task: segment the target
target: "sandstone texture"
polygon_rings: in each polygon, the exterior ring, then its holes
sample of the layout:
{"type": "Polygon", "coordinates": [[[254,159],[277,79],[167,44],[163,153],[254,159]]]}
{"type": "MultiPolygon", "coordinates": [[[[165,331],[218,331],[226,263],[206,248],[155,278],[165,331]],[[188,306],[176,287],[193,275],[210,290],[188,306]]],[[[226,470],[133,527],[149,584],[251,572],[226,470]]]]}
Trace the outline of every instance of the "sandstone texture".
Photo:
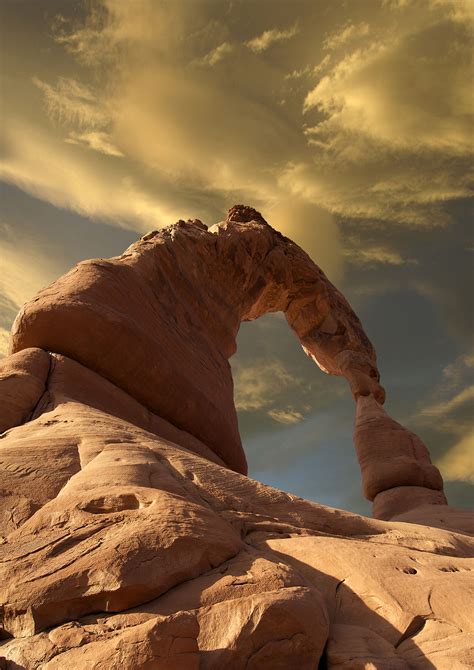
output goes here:
{"type": "Polygon", "coordinates": [[[198,220],[182,221],[162,231],[149,233],[118,257],[81,262],[21,309],[11,333],[11,355],[0,363],[0,543],[1,668],[56,670],[215,669],[458,669],[474,667],[472,614],[474,529],[472,514],[448,506],[441,478],[420,438],[385,413],[375,352],[350,304],[303,251],[268,225],[257,211],[241,205],[233,207],[225,220],[209,229],[198,220]],[[240,322],[281,310],[308,355],[327,373],[346,377],[356,404],[354,440],[360,464],[364,494],[373,501],[374,519],[312,503],[249,479],[238,429],[229,359],[235,351],[240,322]]]}

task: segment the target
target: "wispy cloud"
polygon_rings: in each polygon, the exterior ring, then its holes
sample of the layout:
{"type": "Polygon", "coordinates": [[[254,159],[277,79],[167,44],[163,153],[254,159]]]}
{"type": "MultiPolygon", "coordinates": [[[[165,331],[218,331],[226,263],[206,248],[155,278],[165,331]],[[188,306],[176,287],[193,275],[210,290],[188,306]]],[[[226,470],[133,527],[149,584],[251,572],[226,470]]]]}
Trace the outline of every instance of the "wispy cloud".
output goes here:
{"type": "Polygon", "coordinates": [[[289,398],[302,400],[301,390],[304,385],[304,380],[300,379],[287,369],[280,360],[257,362],[250,366],[242,367],[238,365],[233,368],[234,388],[234,396],[236,408],[239,412],[260,412],[265,414],[278,424],[291,425],[301,422],[304,418],[304,414],[310,411],[312,407],[303,401],[299,408],[288,402],[289,398]]]}
{"type": "Polygon", "coordinates": [[[93,150],[106,155],[118,157],[124,157],[124,155],[113,143],[110,137],[107,133],[99,131],[92,131],[81,133],[71,131],[65,141],[67,143],[85,146],[93,150]]]}
{"type": "Polygon", "coordinates": [[[120,41],[117,34],[115,20],[114,3],[106,1],[92,5],[83,23],[79,23],[60,14],[56,15],[52,25],[52,31],[55,42],[62,46],[82,64],[90,66],[107,61],[117,56],[117,47],[120,41]]]}
{"type": "Polygon", "coordinates": [[[408,264],[417,264],[416,259],[404,258],[396,251],[383,246],[363,246],[365,247],[349,246],[342,250],[343,255],[350,264],[360,266],[389,265],[396,266],[400,266],[408,264]]]}
{"type": "Polygon", "coordinates": [[[328,66],[331,60],[331,56],[328,53],[318,64],[314,65],[307,65],[303,68],[295,70],[285,75],[285,80],[300,79],[304,78],[318,75],[324,71],[328,66]]]}
{"type": "Polygon", "coordinates": [[[297,22],[287,29],[272,29],[268,30],[246,42],[246,46],[255,53],[260,53],[267,50],[271,45],[279,42],[286,41],[296,36],[299,32],[299,28],[297,22]]]}
{"type": "Polygon", "coordinates": [[[467,481],[474,484],[474,430],[471,430],[454,445],[448,451],[445,455],[436,462],[437,467],[439,467],[445,479],[457,481],[467,481]]]}
{"type": "Polygon", "coordinates": [[[460,356],[454,361],[443,368],[443,390],[448,391],[463,384],[467,372],[474,368],[474,354],[470,353],[467,353],[460,356]]]}
{"type": "Polygon", "coordinates": [[[473,148],[470,48],[471,22],[457,20],[448,6],[426,7],[425,15],[410,4],[398,13],[399,29],[394,32],[387,24],[375,24],[354,47],[348,39],[351,35],[367,32],[363,24],[338,35],[345,43],[341,51],[332,52],[332,60],[323,77],[307,93],[303,107],[309,121],[317,113],[317,123],[306,125],[307,144],[315,149],[314,161],[296,161],[287,168],[286,183],[307,197],[320,197],[328,208],[345,216],[380,219],[432,226],[447,223],[439,204],[453,199],[469,197],[473,148]],[[452,45],[449,49],[439,48],[439,43],[452,45]]]}
{"type": "Polygon", "coordinates": [[[193,62],[195,65],[212,67],[223,60],[228,56],[234,51],[234,45],[227,42],[223,42],[222,44],[213,49],[202,57],[194,60],[193,62]]]}
{"type": "Polygon", "coordinates": [[[277,422],[282,424],[289,425],[295,424],[301,422],[304,418],[302,413],[290,407],[285,409],[273,409],[268,411],[267,413],[271,418],[277,422]]]}
{"type": "MultiPolygon", "coordinates": [[[[109,175],[103,179],[117,182],[117,163],[126,164],[136,191],[142,193],[140,210],[145,212],[146,193],[157,207],[167,208],[170,189],[161,188],[164,173],[174,188],[176,207],[182,194],[193,189],[209,202],[239,199],[251,200],[263,209],[285,200],[316,205],[338,216],[424,226],[447,225],[449,218],[442,208],[447,201],[468,196],[472,160],[470,71],[469,58],[471,40],[466,18],[462,21],[449,2],[427,3],[422,12],[411,2],[386,14],[360,11],[358,21],[344,21],[345,11],[336,12],[326,27],[307,19],[315,17],[313,4],[305,2],[286,24],[274,26],[242,44],[242,33],[248,28],[236,5],[227,13],[206,3],[157,3],[141,0],[138,8],[120,0],[96,0],[81,24],[69,19],[56,18],[55,41],[79,62],[84,80],[69,76],[36,77],[33,84],[41,91],[52,128],[70,144],[79,144],[90,149],[89,158],[110,158],[109,175]],[[281,50],[271,47],[285,43],[285,62],[281,63],[281,50]]],[[[29,172],[28,182],[36,193],[56,194],[55,174],[48,189],[43,187],[49,173],[36,175],[17,159],[16,182],[20,186],[20,173],[29,172]]],[[[397,265],[411,261],[380,247],[358,261],[397,265]]],[[[78,202],[72,178],[67,180],[72,193],[61,201],[78,202]]],[[[117,215],[118,206],[111,197],[109,218],[117,215]]],[[[124,198],[118,197],[126,217],[131,209],[124,198]]],[[[21,113],[12,115],[14,122],[22,120],[21,113]]]]}
{"type": "Polygon", "coordinates": [[[424,416],[431,417],[444,417],[460,409],[465,408],[474,410],[474,386],[467,387],[452,397],[444,401],[433,404],[423,408],[422,413],[424,416]]]}
{"type": "Polygon", "coordinates": [[[467,353],[460,356],[454,361],[443,368],[441,380],[431,392],[430,396],[419,409],[418,418],[425,423],[430,422],[436,418],[438,429],[460,435],[465,435],[472,425],[474,414],[474,386],[473,381],[474,355],[467,353]]]}
{"type": "Polygon", "coordinates": [[[110,170],[105,157],[93,152],[86,156],[84,152],[78,152],[64,141],[38,131],[25,124],[11,123],[5,136],[9,150],[8,155],[0,164],[0,178],[9,183],[17,185],[29,194],[47,201],[58,207],[66,208],[87,216],[109,221],[115,225],[133,228],[142,231],[172,223],[177,220],[182,212],[173,202],[172,193],[169,200],[160,196],[150,188],[145,188],[135,179],[128,166],[121,166],[122,161],[115,161],[117,170],[110,170]]]}
{"type": "Polygon", "coordinates": [[[238,368],[233,371],[235,391],[234,395],[236,408],[241,411],[253,411],[265,409],[271,407],[277,397],[283,389],[288,390],[292,387],[298,386],[299,380],[287,370],[280,361],[255,363],[252,367],[238,368]]]}
{"type": "Polygon", "coordinates": [[[17,310],[37,292],[53,281],[58,275],[58,259],[50,257],[36,248],[34,244],[25,239],[19,239],[13,230],[7,224],[0,224],[0,304],[3,309],[5,304],[17,310]]]}
{"type": "Polygon", "coordinates": [[[437,149],[456,154],[472,153],[473,146],[468,115],[472,108],[470,85],[461,75],[468,75],[469,65],[458,53],[465,44],[469,33],[463,28],[451,27],[452,37],[459,47],[450,54],[434,52],[427,42],[433,38],[433,30],[420,27],[404,38],[371,41],[365,48],[346,53],[335,63],[332,69],[306,96],[303,110],[319,109],[327,119],[316,126],[312,132],[328,140],[335,140],[334,134],[346,129],[396,148],[437,149]],[[448,82],[438,75],[441,67],[452,72],[453,79],[448,82]],[[410,72],[414,72],[415,65],[419,87],[414,87],[410,72]],[[438,107],[432,107],[436,100],[438,107]]]}
{"type": "Polygon", "coordinates": [[[54,86],[36,77],[32,77],[33,84],[42,91],[48,115],[54,120],[67,125],[71,124],[89,128],[99,128],[104,126],[110,121],[104,110],[99,104],[95,95],[90,88],[74,79],[60,77],[54,86]]]}
{"type": "Polygon", "coordinates": [[[368,37],[370,30],[369,24],[365,22],[358,23],[360,24],[349,23],[340,29],[333,32],[324,39],[323,46],[326,50],[333,50],[345,45],[349,42],[351,42],[357,39],[368,37]]]}

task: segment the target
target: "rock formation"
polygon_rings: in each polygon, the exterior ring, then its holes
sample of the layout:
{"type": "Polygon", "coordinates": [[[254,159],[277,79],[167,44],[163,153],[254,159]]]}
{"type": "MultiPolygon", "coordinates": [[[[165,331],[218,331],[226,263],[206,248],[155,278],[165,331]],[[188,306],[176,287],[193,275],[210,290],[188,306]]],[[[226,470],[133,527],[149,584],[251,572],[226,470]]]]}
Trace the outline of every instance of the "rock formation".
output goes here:
{"type": "Polygon", "coordinates": [[[162,231],[149,233],[118,257],[81,262],[21,309],[11,333],[11,355],[0,363],[1,560],[0,587],[3,668],[79,670],[229,668],[237,670],[338,668],[342,669],[467,668],[474,666],[472,624],[468,606],[474,530],[470,514],[447,506],[440,475],[421,439],[386,415],[374,350],[347,301],[301,249],[270,227],[256,210],[236,205],[225,220],[209,229],[198,220],[182,221],[162,231]],[[304,349],[325,372],[347,377],[357,407],[354,437],[366,496],[374,502],[374,520],[312,503],[249,479],[237,424],[230,363],[240,322],[282,310],[304,349]]]}

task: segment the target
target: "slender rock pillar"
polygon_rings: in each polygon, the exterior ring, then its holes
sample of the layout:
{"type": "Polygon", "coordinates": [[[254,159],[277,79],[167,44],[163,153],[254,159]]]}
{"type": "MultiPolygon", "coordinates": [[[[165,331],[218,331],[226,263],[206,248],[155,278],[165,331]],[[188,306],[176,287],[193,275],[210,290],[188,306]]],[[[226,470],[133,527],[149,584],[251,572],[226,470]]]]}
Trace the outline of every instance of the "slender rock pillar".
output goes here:
{"type": "Polygon", "coordinates": [[[375,518],[386,520],[423,505],[447,504],[443,491],[443,481],[439,470],[432,464],[428,449],[418,436],[391,418],[373,396],[371,393],[365,396],[361,395],[357,398],[357,404],[354,439],[362,476],[364,494],[368,500],[373,501],[373,514],[375,518]]]}

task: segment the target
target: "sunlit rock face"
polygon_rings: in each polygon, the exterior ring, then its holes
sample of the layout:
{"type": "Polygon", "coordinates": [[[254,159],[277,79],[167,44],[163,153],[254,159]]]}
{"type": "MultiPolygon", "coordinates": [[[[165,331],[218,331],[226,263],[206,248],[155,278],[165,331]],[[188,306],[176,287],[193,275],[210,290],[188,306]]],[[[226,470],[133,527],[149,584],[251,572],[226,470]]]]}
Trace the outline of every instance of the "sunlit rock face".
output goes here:
{"type": "Polygon", "coordinates": [[[119,257],[82,262],[22,308],[11,335],[11,356],[1,362],[0,379],[1,574],[0,586],[3,668],[78,669],[309,668],[470,668],[474,663],[469,596],[472,585],[473,516],[447,506],[441,477],[420,439],[386,414],[374,350],[347,301],[300,248],[271,228],[257,211],[241,205],[233,207],[224,221],[209,229],[198,220],[177,223],[164,231],[148,233],[119,257]],[[375,520],[310,502],[249,479],[237,425],[229,358],[235,351],[239,324],[271,311],[282,311],[306,352],[328,373],[346,376],[356,403],[355,441],[366,496],[374,502],[375,520]]]}

